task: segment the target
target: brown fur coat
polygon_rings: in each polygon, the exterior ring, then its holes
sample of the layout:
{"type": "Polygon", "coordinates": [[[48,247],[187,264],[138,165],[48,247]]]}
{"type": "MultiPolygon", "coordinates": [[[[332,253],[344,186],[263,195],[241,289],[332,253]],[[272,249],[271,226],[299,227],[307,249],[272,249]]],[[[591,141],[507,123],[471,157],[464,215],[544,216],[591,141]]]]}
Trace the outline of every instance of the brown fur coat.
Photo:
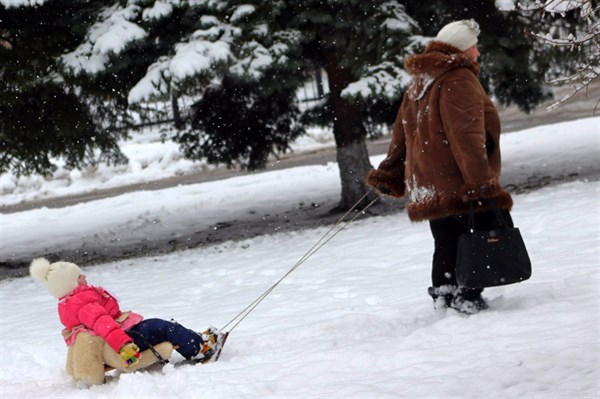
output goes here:
{"type": "MultiPolygon", "coordinates": [[[[444,43],[432,41],[423,54],[407,57],[404,68],[413,76],[413,80],[407,89],[393,126],[392,140],[386,157],[376,170],[370,171],[366,181],[373,187],[388,190],[392,196],[401,197],[406,193],[409,197],[407,210],[411,221],[428,220],[466,213],[468,209],[468,199],[480,200],[493,198],[499,208],[510,209],[512,205],[511,195],[501,187],[499,180],[501,169],[500,146],[500,122],[497,111],[478,80],[479,66],[459,50],[444,43]]],[[[475,201],[475,210],[489,209],[488,203],[475,201]]]]}

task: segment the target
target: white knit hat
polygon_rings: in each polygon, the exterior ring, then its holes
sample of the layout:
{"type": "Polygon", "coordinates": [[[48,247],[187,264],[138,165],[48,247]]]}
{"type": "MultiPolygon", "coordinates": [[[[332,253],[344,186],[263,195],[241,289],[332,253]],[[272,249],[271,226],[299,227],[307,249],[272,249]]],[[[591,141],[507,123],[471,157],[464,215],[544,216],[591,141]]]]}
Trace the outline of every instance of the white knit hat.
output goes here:
{"type": "Polygon", "coordinates": [[[36,280],[43,282],[54,297],[60,298],[72,292],[78,285],[78,279],[81,274],[81,270],[76,264],[67,262],[56,262],[51,264],[46,258],[38,258],[33,260],[30,266],[30,275],[36,280]]]}
{"type": "Polygon", "coordinates": [[[461,20],[449,23],[442,28],[438,33],[435,40],[449,44],[457,48],[462,51],[464,51],[473,46],[477,43],[477,38],[480,32],[479,26],[475,20],[472,19],[468,20],[461,20]]]}

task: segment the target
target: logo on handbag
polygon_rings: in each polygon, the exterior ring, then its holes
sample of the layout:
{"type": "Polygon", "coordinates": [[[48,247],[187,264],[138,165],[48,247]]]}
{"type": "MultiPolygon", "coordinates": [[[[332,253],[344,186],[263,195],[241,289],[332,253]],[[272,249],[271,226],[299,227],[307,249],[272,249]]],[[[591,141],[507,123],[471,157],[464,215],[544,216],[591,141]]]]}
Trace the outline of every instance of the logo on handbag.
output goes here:
{"type": "Polygon", "coordinates": [[[497,238],[498,234],[495,230],[491,230],[487,232],[488,234],[488,238],[485,240],[489,243],[495,243],[500,241],[499,237],[498,236],[497,238]]]}

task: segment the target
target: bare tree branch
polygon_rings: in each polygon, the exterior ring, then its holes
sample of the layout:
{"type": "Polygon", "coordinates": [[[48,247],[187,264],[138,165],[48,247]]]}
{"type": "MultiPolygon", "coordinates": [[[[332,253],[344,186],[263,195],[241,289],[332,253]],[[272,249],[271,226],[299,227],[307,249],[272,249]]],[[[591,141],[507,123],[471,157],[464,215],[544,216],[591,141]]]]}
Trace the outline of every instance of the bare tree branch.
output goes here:
{"type": "MultiPolygon", "coordinates": [[[[529,19],[534,18],[536,14],[542,20],[548,15],[553,16],[555,22],[547,27],[552,33],[530,32],[540,43],[555,47],[570,48],[579,53],[578,59],[585,58],[586,62],[575,61],[574,67],[575,73],[548,81],[548,84],[556,86],[571,86],[574,90],[547,107],[548,111],[555,109],[563,103],[569,100],[582,91],[587,90],[591,82],[600,77],[600,23],[596,22],[600,6],[593,4],[592,0],[536,0],[535,3],[520,0],[516,5],[519,14],[529,19]],[[567,13],[577,11],[577,23],[567,30],[568,22],[561,20],[567,18],[567,13]]],[[[598,108],[599,99],[594,111],[598,108]]]]}
{"type": "Polygon", "coordinates": [[[592,32],[587,33],[581,37],[575,37],[571,35],[569,37],[557,39],[549,38],[547,36],[540,33],[536,33],[532,32],[533,35],[542,41],[555,46],[577,46],[589,43],[594,41],[600,37],[600,23],[594,27],[592,32]]]}

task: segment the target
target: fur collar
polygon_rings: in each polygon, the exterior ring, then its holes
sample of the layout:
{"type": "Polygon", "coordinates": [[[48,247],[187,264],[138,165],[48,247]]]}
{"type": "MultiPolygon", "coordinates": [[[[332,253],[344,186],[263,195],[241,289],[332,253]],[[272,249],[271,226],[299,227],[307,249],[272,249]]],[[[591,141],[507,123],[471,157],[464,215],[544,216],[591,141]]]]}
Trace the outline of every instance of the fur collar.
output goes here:
{"type": "Polygon", "coordinates": [[[413,75],[413,79],[408,88],[408,95],[411,100],[415,101],[423,97],[433,82],[444,73],[457,68],[467,68],[473,72],[477,77],[479,73],[479,64],[473,61],[457,48],[442,42],[436,41],[432,41],[426,48],[423,54],[414,55],[409,57],[405,60],[405,67],[406,71],[413,75]]]}

